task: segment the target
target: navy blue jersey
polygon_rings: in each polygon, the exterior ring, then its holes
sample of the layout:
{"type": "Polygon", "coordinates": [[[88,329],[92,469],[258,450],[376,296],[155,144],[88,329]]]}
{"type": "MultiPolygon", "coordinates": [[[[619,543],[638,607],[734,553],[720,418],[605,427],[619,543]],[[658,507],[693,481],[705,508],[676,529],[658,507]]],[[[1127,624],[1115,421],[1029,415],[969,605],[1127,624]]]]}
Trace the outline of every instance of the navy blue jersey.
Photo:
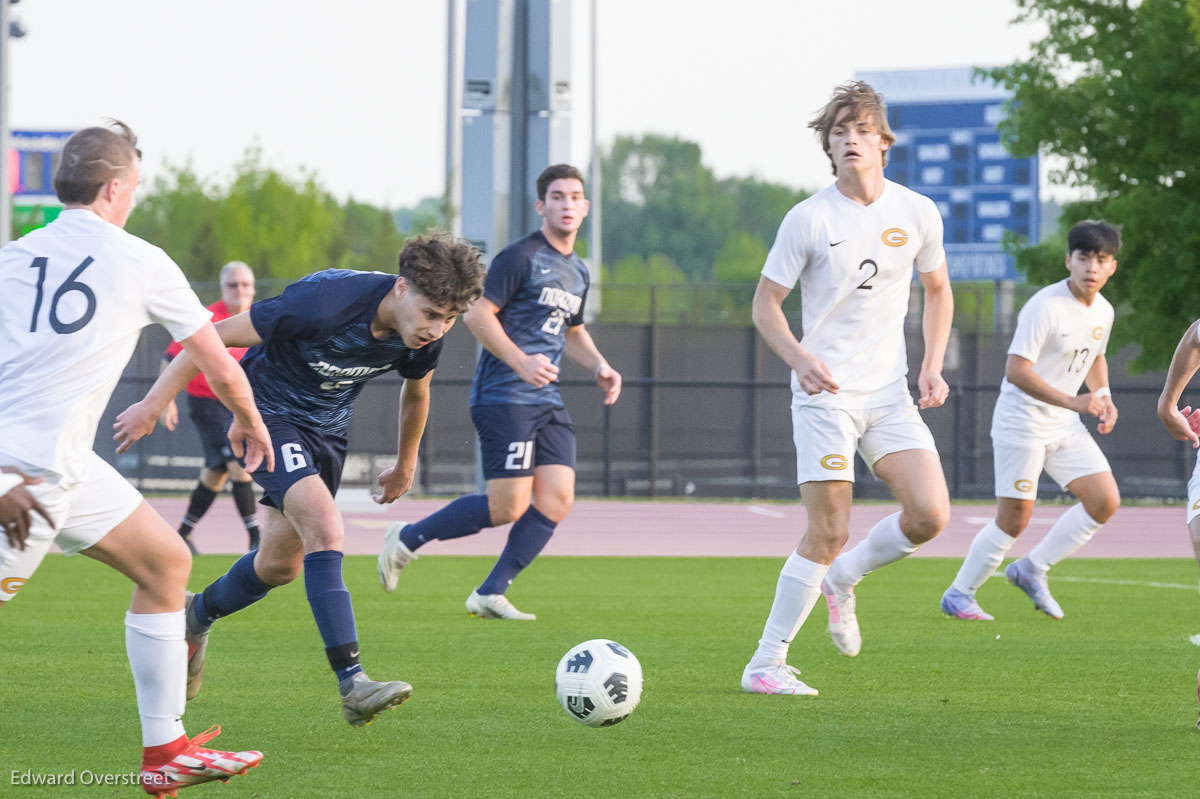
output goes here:
{"type": "MultiPolygon", "coordinates": [[[[486,275],[483,295],[499,307],[498,319],[509,338],[526,354],[542,353],[558,365],[564,348],[566,327],[583,324],[583,310],[589,285],[589,274],[583,262],[574,254],[564,255],[550,245],[541,232],[537,231],[503,249],[493,260],[486,275]]],[[[485,350],[478,363],[471,391],[470,405],[521,404],[563,405],[557,382],[538,389],[525,382],[504,362],[485,350]]]]}
{"type": "Polygon", "coordinates": [[[366,380],[394,369],[405,378],[420,379],[436,367],[443,341],[434,341],[420,349],[408,349],[398,333],[377,341],[369,328],[380,304],[397,280],[395,275],[332,269],[314,273],[287,287],[279,296],[252,304],[249,317],[263,344],[250,349],[241,362],[253,389],[256,405],[264,417],[275,417],[335,435],[345,435],[352,412],[352,405],[366,380]]]}

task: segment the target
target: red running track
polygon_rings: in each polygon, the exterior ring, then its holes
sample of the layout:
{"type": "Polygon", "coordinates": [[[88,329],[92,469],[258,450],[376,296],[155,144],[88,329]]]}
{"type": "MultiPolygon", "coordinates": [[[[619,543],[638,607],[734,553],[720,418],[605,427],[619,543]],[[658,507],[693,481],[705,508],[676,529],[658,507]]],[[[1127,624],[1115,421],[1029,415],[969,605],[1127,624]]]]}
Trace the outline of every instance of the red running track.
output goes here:
{"type": "MultiPolygon", "coordinates": [[[[620,501],[580,499],[547,546],[545,555],[668,556],[764,556],[784,558],[798,542],[805,526],[805,509],[798,503],[659,501],[620,501]]],[[[1193,557],[1183,507],[1124,507],[1078,555],[1084,557],[1193,557]]],[[[418,520],[443,506],[449,499],[402,499],[390,506],[376,506],[364,491],[346,490],[337,499],[346,520],[346,553],[377,555],[386,527],[393,520],[418,520]]],[[[201,553],[232,554],[245,551],[246,535],[228,492],[221,496],[195,530],[192,538],[201,553]]],[[[917,556],[963,557],[977,531],[993,516],[993,505],[955,505],[946,531],[918,551],[917,556]]],[[[480,534],[447,542],[433,541],[422,548],[422,554],[498,555],[506,539],[507,527],[483,530],[480,534]]],[[[1027,531],[1019,538],[1010,555],[1017,557],[1029,552],[1067,506],[1038,506],[1027,531]]],[[[875,522],[900,508],[890,504],[857,504],[852,512],[850,546],[863,538],[875,522]]],[[[183,498],[151,499],[151,504],[174,526],[182,518],[187,502],[183,498]]]]}

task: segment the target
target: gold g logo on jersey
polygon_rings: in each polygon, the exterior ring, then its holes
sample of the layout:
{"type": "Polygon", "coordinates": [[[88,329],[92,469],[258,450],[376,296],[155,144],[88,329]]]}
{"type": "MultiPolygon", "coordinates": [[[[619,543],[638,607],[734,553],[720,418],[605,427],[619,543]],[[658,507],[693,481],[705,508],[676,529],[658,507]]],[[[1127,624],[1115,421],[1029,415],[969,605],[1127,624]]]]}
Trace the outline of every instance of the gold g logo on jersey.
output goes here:
{"type": "Polygon", "coordinates": [[[1014,486],[1018,491],[1025,492],[1032,491],[1034,486],[1031,480],[1025,479],[1019,479],[1014,482],[1014,486]]]}
{"type": "Polygon", "coordinates": [[[1200,510],[1200,499],[1196,500],[1191,507],[1191,509],[1196,510],[1200,510]]]}
{"type": "Polygon", "coordinates": [[[1103,334],[1103,327],[1098,326],[1093,329],[1092,334],[1093,339],[1098,341],[1102,338],[1103,334]]]}
{"type": "Polygon", "coordinates": [[[26,582],[25,578],[14,578],[7,578],[0,582],[0,591],[11,594],[15,594],[26,582]]]}
{"type": "Polygon", "coordinates": [[[891,247],[900,247],[904,245],[908,242],[908,234],[903,230],[899,228],[892,228],[883,232],[881,239],[884,244],[891,247]]]}
{"type": "Polygon", "coordinates": [[[836,454],[831,454],[823,457],[820,462],[823,467],[829,470],[844,470],[848,465],[846,457],[836,454]]]}

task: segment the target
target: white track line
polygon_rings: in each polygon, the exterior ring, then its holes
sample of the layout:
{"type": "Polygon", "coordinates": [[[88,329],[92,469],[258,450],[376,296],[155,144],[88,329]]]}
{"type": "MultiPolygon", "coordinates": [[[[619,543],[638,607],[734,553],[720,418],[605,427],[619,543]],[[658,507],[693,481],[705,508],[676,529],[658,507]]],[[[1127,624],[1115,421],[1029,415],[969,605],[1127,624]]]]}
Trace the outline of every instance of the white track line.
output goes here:
{"type": "MultiPolygon", "coordinates": [[[[1090,578],[1054,575],[1053,581],[1116,585],[1141,587],[1177,589],[1184,589],[1194,591],[1198,588],[1197,584],[1184,584],[1166,583],[1154,581],[1141,581],[1105,578],[1090,578]]],[[[997,571],[991,578],[1005,579],[1003,572],[997,571]]]]}

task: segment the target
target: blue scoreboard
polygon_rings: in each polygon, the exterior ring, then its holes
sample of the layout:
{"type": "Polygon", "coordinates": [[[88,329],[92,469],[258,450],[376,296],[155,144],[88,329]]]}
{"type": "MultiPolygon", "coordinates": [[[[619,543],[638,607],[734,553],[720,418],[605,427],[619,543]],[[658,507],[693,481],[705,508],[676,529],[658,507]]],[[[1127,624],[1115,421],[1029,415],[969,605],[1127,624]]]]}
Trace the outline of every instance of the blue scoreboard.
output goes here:
{"type": "Polygon", "coordinates": [[[960,281],[1020,280],[1011,257],[1005,254],[1001,245],[1006,230],[1036,244],[1039,237],[1039,166],[1037,157],[1015,158],[1002,146],[997,129],[1008,92],[988,79],[975,76],[971,68],[859,73],[858,77],[883,94],[888,108],[888,120],[898,139],[889,152],[885,176],[931,198],[937,204],[945,225],[945,240],[950,278],[960,281]]]}

